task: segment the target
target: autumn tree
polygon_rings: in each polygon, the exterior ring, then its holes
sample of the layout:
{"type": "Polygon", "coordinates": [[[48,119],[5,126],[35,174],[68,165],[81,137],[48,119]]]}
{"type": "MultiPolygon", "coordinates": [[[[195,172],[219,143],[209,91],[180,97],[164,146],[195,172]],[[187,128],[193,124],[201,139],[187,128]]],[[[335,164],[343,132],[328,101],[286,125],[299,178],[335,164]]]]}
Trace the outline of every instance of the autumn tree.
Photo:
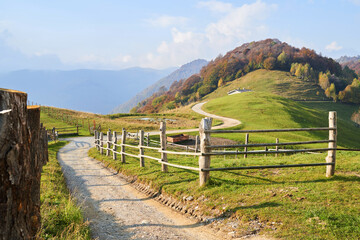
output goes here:
{"type": "Polygon", "coordinates": [[[321,72],[319,74],[319,84],[321,88],[325,90],[329,88],[330,86],[329,77],[329,73],[325,73],[321,72]]]}
{"type": "Polygon", "coordinates": [[[336,88],[334,83],[331,83],[330,87],[325,90],[325,95],[330,98],[330,97],[334,99],[333,100],[336,102],[337,101],[336,88]]]}
{"type": "Polygon", "coordinates": [[[223,79],[221,77],[220,80],[218,82],[218,88],[224,85],[223,79]]]}
{"type": "Polygon", "coordinates": [[[264,64],[264,68],[268,70],[271,70],[275,68],[276,64],[276,59],[273,57],[267,57],[269,58],[265,59],[264,64]]]}

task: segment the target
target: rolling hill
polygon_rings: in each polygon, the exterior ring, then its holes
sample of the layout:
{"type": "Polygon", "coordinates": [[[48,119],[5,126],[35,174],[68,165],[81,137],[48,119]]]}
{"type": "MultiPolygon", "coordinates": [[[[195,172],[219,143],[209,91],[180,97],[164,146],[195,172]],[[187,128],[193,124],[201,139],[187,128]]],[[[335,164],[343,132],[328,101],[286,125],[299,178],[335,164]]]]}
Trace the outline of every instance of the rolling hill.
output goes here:
{"type": "Polygon", "coordinates": [[[187,79],[175,82],[171,86],[167,92],[162,91],[156,93],[141,103],[137,108],[137,112],[148,113],[179,107],[206,98],[207,95],[215,91],[225,85],[225,86],[242,77],[245,77],[239,86],[263,91],[269,91],[291,99],[302,100],[321,100],[328,99],[339,100],[350,103],[357,103],[357,97],[354,97],[360,89],[355,81],[352,88],[348,87],[357,76],[354,71],[347,68],[343,69],[339,63],[330,58],[324,57],[318,54],[313,50],[304,47],[300,49],[289,45],[276,39],[267,39],[262,41],[247,43],[242,45],[229,52],[224,56],[220,56],[209,62],[209,64],[201,69],[200,73],[193,75],[187,79]],[[256,76],[250,74],[257,71],[256,76]]]}

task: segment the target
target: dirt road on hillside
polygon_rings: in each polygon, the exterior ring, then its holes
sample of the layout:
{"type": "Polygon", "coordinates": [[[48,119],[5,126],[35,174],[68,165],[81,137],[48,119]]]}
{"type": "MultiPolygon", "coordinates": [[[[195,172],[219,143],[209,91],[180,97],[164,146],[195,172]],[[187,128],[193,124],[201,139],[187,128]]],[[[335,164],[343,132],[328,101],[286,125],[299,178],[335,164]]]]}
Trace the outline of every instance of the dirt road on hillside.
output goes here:
{"type": "MultiPolygon", "coordinates": [[[[208,113],[202,110],[202,106],[207,102],[203,102],[201,103],[195,104],[192,108],[193,111],[205,116],[209,117],[223,121],[223,123],[219,125],[212,127],[212,129],[220,129],[232,127],[236,126],[242,123],[241,122],[241,121],[234,119],[220,116],[213,114],[208,113]]],[[[194,129],[190,129],[170,130],[166,130],[167,134],[171,134],[182,133],[198,131],[198,128],[192,128],[194,129]]],[[[150,132],[150,135],[159,135],[159,132],[157,131],[152,131],[154,132],[150,132]]]]}

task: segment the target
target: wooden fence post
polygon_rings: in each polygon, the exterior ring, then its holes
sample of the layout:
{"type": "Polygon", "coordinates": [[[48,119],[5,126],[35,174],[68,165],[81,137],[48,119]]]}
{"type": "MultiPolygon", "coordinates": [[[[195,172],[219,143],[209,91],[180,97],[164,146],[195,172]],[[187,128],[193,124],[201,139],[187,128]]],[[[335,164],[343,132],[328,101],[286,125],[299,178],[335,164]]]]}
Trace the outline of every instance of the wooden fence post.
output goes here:
{"type": "MultiPolygon", "coordinates": [[[[165,121],[161,121],[160,124],[160,144],[161,150],[165,151],[166,149],[166,141],[167,143],[166,134],[166,123],[165,121]]],[[[167,162],[167,153],[161,152],[161,161],[163,162],[167,162]]],[[[168,166],[164,164],[162,164],[162,171],[164,172],[168,172],[168,166]]]]}
{"type": "Polygon", "coordinates": [[[127,162],[125,160],[125,147],[126,146],[122,145],[126,143],[126,132],[125,128],[122,128],[121,144],[121,162],[123,163],[127,162]]]}
{"type": "Polygon", "coordinates": [[[97,141],[97,133],[95,130],[94,135],[94,141],[96,149],[98,150],[97,141]]]}
{"type": "MultiPolygon", "coordinates": [[[[276,144],[280,143],[279,142],[279,138],[276,138],[276,144]]],[[[277,151],[278,152],[279,148],[277,144],[276,146],[276,153],[277,151]]],[[[275,157],[278,157],[278,153],[277,153],[275,155],[275,157]]]]}
{"type": "Polygon", "coordinates": [[[111,137],[111,130],[109,129],[107,133],[107,142],[106,149],[107,147],[106,152],[106,156],[110,156],[110,151],[111,137]]]}
{"type": "Polygon", "coordinates": [[[103,132],[100,132],[100,153],[102,156],[103,152],[103,132]]]}
{"type": "Polygon", "coordinates": [[[195,153],[198,152],[198,147],[199,139],[199,135],[196,135],[195,142],[195,153]]]}
{"type": "MultiPolygon", "coordinates": [[[[247,145],[249,140],[249,135],[250,134],[246,133],[245,140],[245,145],[247,145]]],[[[246,152],[247,152],[247,147],[244,147],[244,152],[246,152]]],[[[244,156],[244,158],[247,158],[247,154],[245,153],[244,156]]]]}
{"type": "Polygon", "coordinates": [[[117,152],[117,145],[116,147],[117,141],[117,133],[115,130],[113,133],[113,149],[112,147],[113,151],[113,160],[116,160],[117,159],[117,155],[116,150],[117,152]]]}
{"type": "Polygon", "coordinates": [[[265,146],[265,156],[267,156],[268,148],[269,147],[265,146]]]}
{"type": "Polygon", "coordinates": [[[141,130],[139,132],[139,146],[140,162],[140,167],[145,167],[145,163],[143,155],[144,155],[144,148],[142,147],[144,144],[144,132],[145,131],[141,130]]]}
{"type": "MultiPolygon", "coordinates": [[[[211,130],[212,123],[212,119],[210,118],[205,118],[203,119],[202,119],[199,127],[200,143],[200,150],[201,154],[208,153],[212,151],[206,146],[210,146],[210,133],[204,133],[206,132],[204,131],[211,130]]],[[[211,157],[209,155],[207,156],[200,155],[199,158],[199,178],[200,186],[202,186],[206,184],[210,177],[210,172],[208,171],[203,171],[202,169],[206,168],[210,168],[211,157]]]]}
{"type": "MultiPolygon", "coordinates": [[[[326,162],[329,163],[333,163],[333,165],[327,165],[326,170],[326,177],[329,177],[334,175],[335,171],[336,154],[336,150],[329,150],[328,152],[328,156],[326,158],[326,162]]],[[[328,148],[333,148],[335,149],[337,146],[337,129],[333,130],[329,130],[329,141],[333,141],[328,143],[328,148]]],[[[337,128],[337,114],[335,111],[331,111],[330,113],[329,111],[329,128],[337,128]]]]}

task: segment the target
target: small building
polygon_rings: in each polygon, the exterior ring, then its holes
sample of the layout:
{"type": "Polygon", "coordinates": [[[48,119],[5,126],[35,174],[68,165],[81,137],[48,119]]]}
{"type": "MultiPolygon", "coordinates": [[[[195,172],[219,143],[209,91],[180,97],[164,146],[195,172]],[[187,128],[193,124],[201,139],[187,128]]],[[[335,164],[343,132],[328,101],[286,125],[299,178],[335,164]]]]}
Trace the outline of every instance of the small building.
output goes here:
{"type": "Polygon", "coordinates": [[[227,93],[229,95],[231,95],[239,93],[248,92],[253,90],[242,88],[244,89],[237,88],[239,89],[236,89],[232,90],[227,93]]]}

